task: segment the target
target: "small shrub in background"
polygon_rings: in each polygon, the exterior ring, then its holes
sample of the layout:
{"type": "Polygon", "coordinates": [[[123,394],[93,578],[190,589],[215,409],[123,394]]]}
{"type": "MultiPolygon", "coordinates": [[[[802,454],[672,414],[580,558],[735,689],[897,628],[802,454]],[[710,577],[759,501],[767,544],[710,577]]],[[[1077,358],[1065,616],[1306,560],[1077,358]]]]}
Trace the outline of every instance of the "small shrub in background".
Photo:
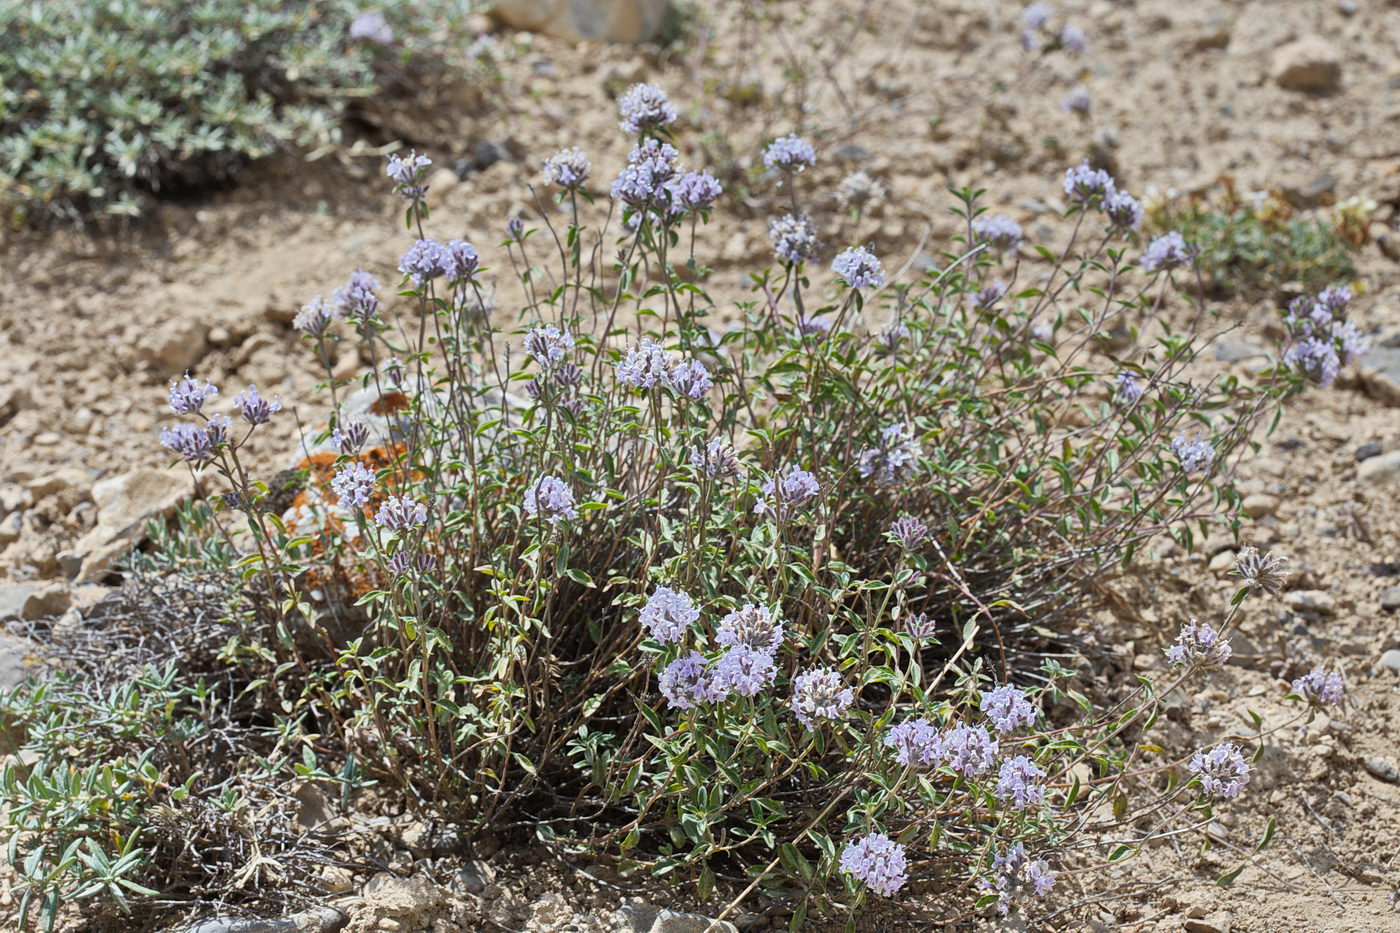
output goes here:
{"type": "Polygon", "coordinates": [[[49,216],[76,218],[86,213],[136,215],[149,194],[225,179],[247,161],[287,148],[310,149],[339,139],[341,117],[353,103],[373,95],[386,77],[405,68],[409,55],[433,55],[479,4],[471,0],[425,0],[374,7],[343,0],[59,0],[0,0],[0,178],[0,208],[13,223],[49,216]]]}
{"type": "MultiPolygon", "coordinates": [[[[621,123],[637,145],[610,181],[575,147],[549,158],[542,173],[559,197],[534,227],[514,217],[495,251],[425,236],[427,159],[411,153],[387,164],[411,233],[392,285],[356,270],[332,297],[310,299],[295,321],[318,360],[332,341],[356,341],[372,368],[352,385],[326,374],[330,406],[301,490],[288,509],[240,456],[249,434],[286,413],[251,385],[230,400],[190,375],[173,383],[163,445],[225,490],[168,551],[174,576],[215,563],[239,574],[238,619],[219,655],[257,692],[279,746],[300,745],[298,769],[396,787],[408,809],[476,827],[521,828],[563,850],[611,857],[623,872],[690,882],[708,900],[722,882],[742,897],[761,885],[793,907],[795,929],[811,906],[855,912],[872,897],[894,898],[920,920],[950,923],[991,908],[1043,915],[1058,873],[1116,860],[1242,792],[1264,733],[1225,735],[1206,749],[1164,749],[1144,740],[1166,692],[1228,659],[1228,634],[1249,592],[1276,593],[1282,570],[1273,556],[1241,553],[1242,589],[1215,625],[1188,623],[1168,655],[1178,671],[1104,706],[1086,691],[1064,653],[1090,585],[1160,534],[1190,539],[1198,522],[1235,511],[1229,471],[1257,428],[1313,371],[1300,359],[1247,383],[1232,374],[1201,381],[1192,366],[1213,319],[1201,300],[1182,314],[1174,295],[1194,289],[1196,249],[1176,231],[1131,248],[1143,207],[1105,172],[1081,164],[1064,173],[1066,240],[1059,252],[1030,246],[1015,221],[982,212],[976,190],[953,193],[962,231],[929,270],[906,277],[864,245],[823,242],[810,181],[822,154],[798,135],[779,136],[762,153],[775,182],[772,264],[755,270],[734,326],[720,330],[695,232],[726,204],[716,178],[684,167],[670,103],[659,89],[638,85],[621,96],[621,123]],[[517,272],[524,300],[511,314],[482,293],[492,252],[517,272]],[[600,226],[583,219],[597,197],[611,204],[600,226]]],[[[59,828],[47,816],[23,828],[27,883],[48,892],[59,828]]],[[[1333,313],[1296,338],[1347,340],[1333,313]]],[[[1323,675],[1296,688],[1303,699],[1335,695],[1323,675]]]]}

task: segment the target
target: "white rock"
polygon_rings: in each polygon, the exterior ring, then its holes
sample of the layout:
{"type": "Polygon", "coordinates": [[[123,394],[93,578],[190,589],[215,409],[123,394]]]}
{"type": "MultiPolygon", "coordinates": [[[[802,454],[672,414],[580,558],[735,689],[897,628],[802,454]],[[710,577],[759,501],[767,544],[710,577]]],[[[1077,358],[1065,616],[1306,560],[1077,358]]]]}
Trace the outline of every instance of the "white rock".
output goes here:
{"type": "Polygon", "coordinates": [[[1379,486],[1392,484],[1400,482],[1400,449],[1368,459],[1360,463],[1357,468],[1356,475],[1358,481],[1365,484],[1379,486]]]}
{"type": "Polygon", "coordinates": [[[1246,514],[1254,518],[1260,518],[1274,514],[1278,507],[1279,501],[1277,497],[1263,493],[1257,493],[1248,496],[1243,500],[1242,507],[1246,514]]]}
{"type": "Polygon", "coordinates": [[[177,505],[195,491],[189,472],[181,469],[160,470],[142,469],[100,481],[92,487],[92,497],[98,509],[96,525],[72,546],[73,557],[82,558],[82,567],[76,579],[81,583],[93,582],[123,554],[144,538],[146,520],[169,515],[177,505]]]}
{"type": "Polygon", "coordinates": [[[1336,611],[1337,605],[1335,598],[1326,592],[1318,590],[1300,590],[1287,593],[1284,598],[1286,604],[1291,608],[1297,611],[1322,615],[1331,615],[1336,611]]]}
{"type": "Polygon", "coordinates": [[[1288,43],[1276,49],[1271,61],[1270,74],[1274,82],[1283,89],[1312,93],[1327,93],[1335,91],[1341,86],[1342,71],[1340,54],[1332,44],[1319,36],[1309,35],[1288,43]]]}
{"type": "Polygon", "coordinates": [[[665,25],[670,11],[670,0],[497,0],[490,12],[497,19],[515,28],[539,32],[571,41],[600,40],[611,42],[645,42],[657,37],[665,25]]]}

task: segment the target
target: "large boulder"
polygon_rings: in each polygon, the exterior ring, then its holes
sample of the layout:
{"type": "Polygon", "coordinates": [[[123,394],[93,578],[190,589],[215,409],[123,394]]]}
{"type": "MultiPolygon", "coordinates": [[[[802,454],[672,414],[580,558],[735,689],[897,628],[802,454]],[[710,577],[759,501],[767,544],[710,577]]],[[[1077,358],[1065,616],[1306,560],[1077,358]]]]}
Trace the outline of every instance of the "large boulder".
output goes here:
{"type": "Polygon", "coordinates": [[[497,0],[490,12],[502,22],[515,28],[533,31],[572,41],[593,40],[626,43],[646,42],[656,38],[664,28],[670,12],[670,0],[497,0]]]}

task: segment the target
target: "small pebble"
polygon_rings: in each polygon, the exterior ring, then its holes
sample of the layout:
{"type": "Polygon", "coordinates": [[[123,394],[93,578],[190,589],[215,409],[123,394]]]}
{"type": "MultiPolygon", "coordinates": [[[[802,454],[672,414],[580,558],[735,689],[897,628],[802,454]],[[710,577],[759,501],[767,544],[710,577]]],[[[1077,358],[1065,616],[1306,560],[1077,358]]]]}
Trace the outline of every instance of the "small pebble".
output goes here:
{"type": "Polygon", "coordinates": [[[1354,453],[1354,459],[1358,462],[1364,461],[1382,453],[1382,446],[1376,442],[1368,442],[1358,447],[1354,453]]]}

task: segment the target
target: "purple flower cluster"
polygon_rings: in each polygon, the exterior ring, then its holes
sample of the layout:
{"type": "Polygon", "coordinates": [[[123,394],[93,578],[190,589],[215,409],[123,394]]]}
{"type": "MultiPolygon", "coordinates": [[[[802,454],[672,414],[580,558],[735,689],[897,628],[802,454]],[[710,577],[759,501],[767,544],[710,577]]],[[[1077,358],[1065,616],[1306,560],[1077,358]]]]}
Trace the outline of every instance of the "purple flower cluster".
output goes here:
{"type": "Polygon", "coordinates": [[[778,137],[766,147],[763,153],[763,161],[766,168],[790,174],[800,173],[807,167],[814,166],[816,161],[815,151],[811,143],[792,132],[786,136],[778,137]]]}
{"type": "Polygon", "coordinates": [[[338,308],[324,300],[321,295],[317,295],[301,307],[293,319],[293,328],[306,335],[316,337],[323,335],[338,316],[338,308]]]}
{"type": "Polygon", "coordinates": [[[913,427],[907,422],[900,422],[890,425],[881,430],[879,443],[874,447],[868,448],[859,455],[858,469],[862,478],[874,478],[877,485],[892,486],[906,481],[914,471],[923,451],[915,437],[913,427]]]}
{"type": "Polygon", "coordinates": [[[1246,546],[1239,553],[1236,559],[1232,574],[1240,577],[1247,586],[1256,591],[1261,590],[1275,596],[1280,592],[1285,582],[1287,571],[1284,566],[1287,561],[1286,557],[1269,552],[1261,553],[1253,546],[1246,546]]]}
{"type": "Polygon", "coordinates": [[[992,768],[999,749],[999,743],[983,725],[971,726],[959,723],[944,733],[940,740],[940,759],[956,772],[967,778],[980,776],[992,768]]]}
{"type": "Polygon", "coordinates": [[[330,438],[331,442],[342,454],[355,455],[362,449],[369,439],[369,428],[363,422],[352,421],[343,423],[333,429],[330,438]]]}
{"type": "Polygon", "coordinates": [[[1232,799],[1238,796],[1242,789],[1250,781],[1250,767],[1239,747],[1229,743],[1224,743],[1209,750],[1199,750],[1188,764],[1188,769],[1199,781],[1203,793],[1207,796],[1218,799],[1232,799]]]}
{"type": "Polygon", "coordinates": [[[892,898],[907,881],[907,861],[904,847],[884,834],[873,832],[859,839],[849,842],[845,847],[840,858],[840,868],[883,896],[892,898]]]}
{"type": "Polygon", "coordinates": [[[349,36],[353,39],[364,39],[380,45],[388,45],[392,43],[395,37],[394,32],[382,13],[375,11],[368,11],[359,14],[351,23],[349,29],[349,36]]]}
{"type": "Polygon", "coordinates": [[[1040,897],[1047,895],[1054,885],[1056,876],[1045,860],[1027,858],[1023,843],[1017,842],[1008,848],[1004,854],[999,854],[994,858],[990,879],[983,879],[980,886],[983,890],[996,893],[998,898],[998,912],[1005,917],[1012,907],[1029,895],[1040,897]]]}
{"type": "Polygon", "coordinates": [[[1195,666],[1206,668],[1217,667],[1226,664],[1232,655],[1232,650],[1228,641],[1220,638],[1219,634],[1207,623],[1201,623],[1193,618],[1181,628],[1174,644],[1165,649],[1164,653],[1169,663],[1176,667],[1195,666]]]}
{"type": "Polygon", "coordinates": [[[332,295],[333,303],[364,335],[377,320],[380,304],[376,291],[381,285],[374,276],[362,270],[353,272],[347,286],[335,290],[332,295]]]}
{"type": "Polygon", "coordinates": [[[218,450],[226,443],[230,421],[226,416],[216,415],[208,419],[203,427],[188,422],[161,429],[159,436],[161,445],[179,455],[185,462],[198,466],[206,465],[213,460],[218,450]]]}
{"type": "Polygon", "coordinates": [[[971,230],[976,241],[987,243],[991,248],[999,253],[1015,252],[1025,240],[1021,226],[1011,218],[1004,215],[980,215],[972,221],[971,230]]]}
{"type": "Polygon", "coordinates": [[[695,650],[667,665],[659,679],[659,689],[672,709],[691,709],[700,705],[722,701],[729,694],[713,669],[708,666],[703,656],[695,650]]]}
{"type": "Polygon", "coordinates": [[[689,626],[699,619],[700,613],[689,595],[665,586],[658,586],[652,594],[641,611],[639,621],[659,643],[668,644],[679,642],[684,636],[689,626]]]}
{"type": "Polygon", "coordinates": [[[690,453],[690,462],[695,469],[707,477],[731,476],[739,474],[741,468],[735,449],[721,438],[713,438],[702,447],[698,447],[690,453]]]}
{"type": "Polygon", "coordinates": [[[986,311],[991,309],[1006,293],[1009,287],[1004,281],[997,279],[983,286],[972,297],[970,303],[973,308],[979,311],[986,311]]]}
{"type": "Polygon", "coordinates": [[[1369,342],[1357,327],[1343,318],[1352,296],[1350,289],[1344,286],[1328,286],[1314,298],[1300,297],[1290,303],[1285,321],[1293,341],[1283,355],[1283,362],[1299,370],[1307,379],[1322,387],[1330,386],[1335,380],[1342,366],[1352,362],[1367,351],[1369,342]]]}
{"type": "Polygon", "coordinates": [[[394,497],[390,496],[381,504],[375,515],[375,523],[390,532],[402,532],[423,525],[427,520],[426,506],[421,502],[404,497],[394,497]]]}
{"type": "Polygon", "coordinates": [[[1124,370],[1118,374],[1116,378],[1117,389],[1116,393],[1119,400],[1126,404],[1136,403],[1142,396],[1144,391],[1135,374],[1124,370]]]}
{"type": "Polygon", "coordinates": [[[844,686],[839,673],[831,668],[812,668],[798,675],[793,682],[793,693],[790,703],[791,708],[799,722],[810,730],[816,730],[815,718],[839,719],[854,701],[854,690],[844,686]]]}
{"type": "Polygon", "coordinates": [[[168,396],[170,408],[176,413],[186,415],[199,413],[207,399],[218,394],[220,390],[210,382],[194,379],[187,371],[183,378],[171,382],[168,396]]]}
{"type": "Polygon", "coordinates": [[[1090,111],[1092,104],[1092,98],[1087,86],[1079,84],[1069,90],[1062,99],[1060,105],[1061,109],[1066,112],[1087,115],[1090,111]]]}
{"type": "Polygon", "coordinates": [[[580,190],[587,182],[593,165],[586,154],[575,145],[561,150],[543,161],[542,171],[545,181],[550,184],[556,184],[569,191],[580,190]]]}
{"type": "Polygon", "coordinates": [[[815,498],[820,493],[820,485],[812,473],[792,465],[782,473],[765,481],[760,488],[764,496],[754,505],[754,512],[758,514],[772,513],[780,519],[788,517],[793,509],[803,506],[815,498]]]}
{"type": "Polygon", "coordinates": [[[1067,170],[1063,184],[1064,193],[1076,204],[1089,205],[1101,202],[1117,192],[1115,181],[1109,173],[1101,169],[1092,168],[1087,159],[1082,163],[1067,170]]]}
{"type": "Polygon", "coordinates": [[[395,190],[399,192],[405,200],[416,201],[426,197],[427,186],[423,183],[427,168],[432,164],[430,159],[411,150],[405,158],[393,153],[387,159],[386,174],[395,183],[395,190]]]}
{"type": "Polygon", "coordinates": [[[815,229],[807,214],[786,214],[781,218],[770,220],[769,231],[775,254],[785,263],[796,265],[815,258],[817,245],[815,229]]]}
{"type": "Polygon", "coordinates": [[[1126,192],[1114,189],[1103,201],[1103,210],[1114,228],[1125,231],[1139,229],[1143,219],[1143,208],[1139,201],[1126,192]]]}
{"type": "Polygon", "coordinates": [[[248,424],[255,426],[267,423],[271,420],[273,414],[280,411],[282,406],[277,398],[269,400],[263,398],[254,385],[250,384],[246,390],[235,397],[234,402],[239,409],[242,417],[248,424]]]}
{"type": "Polygon", "coordinates": [[[996,795],[1009,803],[1012,809],[1021,810],[1033,805],[1038,806],[1044,803],[1045,787],[1041,781],[1045,776],[1046,772],[1037,766],[1029,757],[1023,755],[1005,759],[1000,768],[996,785],[996,795]]]}
{"type": "Polygon", "coordinates": [[[886,532],[886,538],[906,551],[912,551],[917,549],[930,538],[927,526],[922,520],[908,516],[903,516],[894,522],[886,532]]]}
{"type": "Polygon", "coordinates": [[[401,257],[398,268],[419,289],[433,279],[444,277],[454,282],[471,280],[479,267],[479,256],[474,247],[462,240],[452,240],[445,244],[430,238],[423,238],[416,241],[401,257]]]}
{"type": "Polygon", "coordinates": [[[773,654],[741,644],[730,648],[721,656],[715,666],[715,673],[720,684],[728,691],[747,697],[754,696],[773,682],[776,676],[776,666],[773,654]]]}
{"type": "Polygon", "coordinates": [[[668,187],[673,205],[688,211],[708,210],[723,193],[722,185],[716,178],[707,172],[688,171],[668,187]]]}
{"type": "Polygon", "coordinates": [[[667,376],[667,385],[677,393],[693,400],[701,400],[710,390],[714,384],[706,367],[698,359],[690,358],[676,363],[667,376]]]}
{"type": "Polygon", "coordinates": [[[936,621],[926,613],[921,612],[909,616],[905,622],[905,631],[916,641],[922,641],[932,639],[936,632],[936,621]]]}
{"type": "Polygon", "coordinates": [[[706,367],[699,360],[692,358],[675,361],[671,353],[651,338],[643,338],[640,345],[629,349],[621,360],[614,365],[618,381],[625,386],[643,390],[659,387],[667,388],[694,400],[702,399],[713,386],[713,381],[706,367]]]}
{"type": "Polygon", "coordinates": [[[1193,260],[1194,252],[1178,231],[1171,231],[1153,239],[1143,253],[1139,264],[1144,271],[1153,272],[1172,269],[1189,263],[1193,260]]]}
{"type": "Polygon", "coordinates": [[[557,525],[560,520],[577,518],[577,511],[573,492],[561,479],[549,474],[539,477],[526,491],[523,504],[526,514],[532,517],[541,516],[552,525],[557,525]]]}
{"type": "Polygon", "coordinates": [[[1340,706],[1345,700],[1345,688],[1340,675],[1321,667],[1317,667],[1292,682],[1292,692],[1301,697],[1311,705],[1319,707],[1332,706],[1340,706]]]}
{"type": "Polygon", "coordinates": [[[742,646],[771,654],[778,650],[784,638],[784,625],[768,608],[752,603],[747,603],[739,609],[728,613],[720,622],[716,632],[716,642],[720,645],[730,647],[742,646]]]}
{"type": "Polygon", "coordinates": [[[550,324],[534,328],[526,335],[523,346],[526,353],[545,369],[552,369],[562,364],[567,353],[575,347],[575,340],[567,330],[560,330],[556,325],[550,324]]]}
{"type": "Polygon", "coordinates": [[[1036,718],[1036,707],[1027,699],[1022,691],[1008,684],[983,693],[980,702],[980,709],[997,730],[1003,734],[1010,733],[1023,726],[1028,728],[1034,725],[1036,718]]]}
{"type": "Polygon", "coordinates": [[[1214,448],[1197,433],[1188,438],[1184,431],[1174,438],[1171,443],[1172,452],[1179,458],[1183,470],[1188,473],[1207,467],[1213,462],[1215,455],[1214,448]]]}
{"type": "Polygon", "coordinates": [[[626,133],[635,134],[658,130],[674,122],[678,116],[676,109],[670,102],[664,91],[649,83],[637,83],[630,87],[619,100],[619,108],[622,119],[620,126],[626,133]]]}
{"type": "Polygon", "coordinates": [[[630,151],[627,164],[618,175],[611,188],[611,196],[633,207],[642,208],[657,204],[667,207],[669,184],[681,174],[677,151],[673,146],[655,139],[647,139],[630,151]]]}
{"type": "Polygon", "coordinates": [[[352,461],[344,466],[331,480],[331,486],[338,498],[338,502],[341,507],[350,510],[363,508],[367,503],[375,485],[375,474],[358,461],[352,461]]]}
{"type": "Polygon", "coordinates": [[[866,247],[853,247],[841,252],[831,263],[832,270],[853,289],[878,288],[884,284],[884,274],[878,258],[866,247]]]}
{"type": "Polygon", "coordinates": [[[924,717],[907,720],[890,728],[883,739],[884,744],[896,750],[896,759],[900,765],[923,767],[934,767],[942,758],[942,747],[939,733],[924,717]]]}

